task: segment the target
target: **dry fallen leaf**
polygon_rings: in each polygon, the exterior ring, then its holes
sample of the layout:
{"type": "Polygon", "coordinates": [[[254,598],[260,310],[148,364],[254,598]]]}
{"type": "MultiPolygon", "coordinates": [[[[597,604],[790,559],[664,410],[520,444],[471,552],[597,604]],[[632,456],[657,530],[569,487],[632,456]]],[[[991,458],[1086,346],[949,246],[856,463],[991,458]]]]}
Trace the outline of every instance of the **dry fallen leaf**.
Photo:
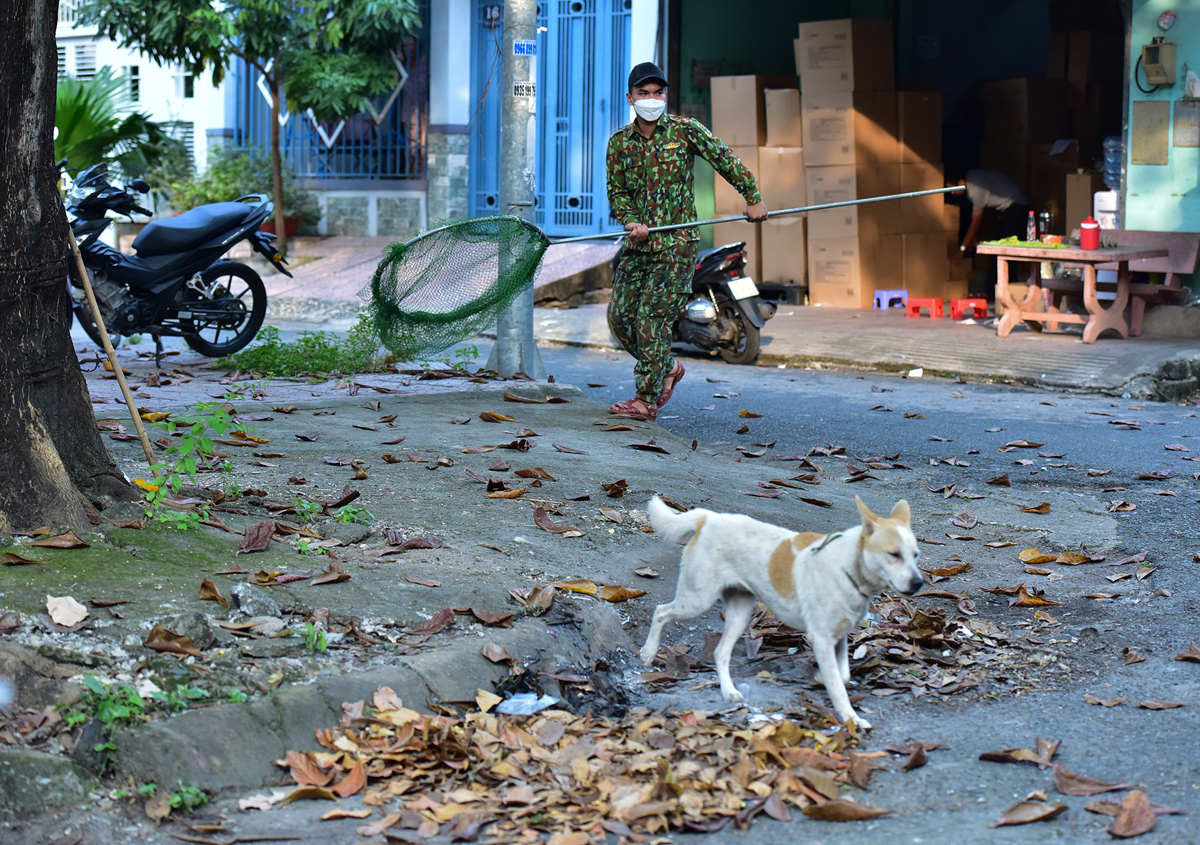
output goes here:
{"type": "Polygon", "coordinates": [[[1119,812],[1115,819],[1109,833],[1116,838],[1132,838],[1148,832],[1154,828],[1157,820],[1157,814],[1147,796],[1141,791],[1135,789],[1126,795],[1121,803],[1119,812]]]}
{"type": "Polygon", "coordinates": [[[1049,502],[1043,502],[1038,505],[1021,508],[1022,512],[1040,514],[1048,514],[1052,508],[1049,502]]]}
{"type": "Polygon", "coordinates": [[[594,582],[586,580],[571,580],[573,581],[558,582],[554,584],[555,588],[586,595],[595,595],[598,591],[598,587],[594,582]]]}
{"type": "Polygon", "coordinates": [[[1140,708],[1151,710],[1163,710],[1174,709],[1185,706],[1180,702],[1171,702],[1158,699],[1151,699],[1141,702],[1137,706],[1140,708]]]}
{"type": "Polygon", "coordinates": [[[406,573],[402,573],[402,575],[407,582],[418,585],[437,588],[441,586],[441,582],[433,580],[419,578],[410,576],[406,573]]]}
{"type": "Polygon", "coordinates": [[[89,544],[81,539],[74,531],[68,531],[56,535],[40,538],[30,543],[31,546],[38,547],[61,549],[69,549],[88,548],[89,544]]]}
{"type": "Polygon", "coordinates": [[[510,422],[516,422],[516,418],[505,414],[492,412],[483,412],[478,416],[482,421],[491,423],[510,422]]]}
{"type": "Polygon", "coordinates": [[[1060,764],[1055,762],[1054,767],[1055,784],[1058,791],[1063,794],[1076,797],[1100,794],[1105,792],[1118,791],[1133,788],[1135,784],[1126,782],[1122,783],[1108,783],[1072,773],[1060,764]]]}
{"type": "Polygon", "coordinates": [[[821,803],[803,807],[803,811],[806,816],[826,821],[859,821],[893,813],[896,811],[859,804],[844,798],[839,798],[821,803]]]}
{"type": "Polygon", "coordinates": [[[1184,661],[1200,663],[1200,649],[1195,644],[1191,644],[1189,648],[1186,652],[1179,654],[1174,657],[1174,661],[1184,661]]]}
{"type": "Polygon", "coordinates": [[[69,596],[57,597],[46,595],[46,605],[50,618],[55,624],[68,628],[75,626],[85,620],[89,614],[87,608],[69,596]]]}
{"type": "Polygon", "coordinates": [[[993,828],[1003,826],[1024,824],[1051,819],[1065,812],[1068,808],[1066,804],[1060,803],[1052,804],[1042,801],[1022,801],[1006,811],[999,821],[989,826],[993,828]]]}
{"type": "Polygon", "coordinates": [[[610,602],[620,602],[646,594],[647,591],[638,589],[615,585],[609,585],[599,589],[597,596],[601,599],[610,602]]]}
{"type": "Polygon", "coordinates": [[[29,559],[15,553],[4,552],[0,554],[0,564],[7,566],[13,566],[43,564],[48,561],[41,560],[29,559]]]}
{"type": "Polygon", "coordinates": [[[227,608],[231,607],[229,601],[221,594],[219,589],[212,580],[207,578],[202,580],[199,590],[198,598],[201,600],[212,600],[218,602],[222,607],[227,608]]]}
{"type": "Polygon", "coordinates": [[[160,624],[156,624],[148,635],[144,645],[148,648],[159,651],[172,654],[197,657],[198,658],[203,656],[199,649],[187,636],[173,633],[160,624]]]}
{"type": "Polygon", "coordinates": [[[1053,766],[1052,761],[1062,741],[1053,741],[1045,740],[1039,737],[1036,741],[1036,750],[1020,748],[1010,748],[981,754],[979,759],[996,762],[1012,763],[1029,762],[1038,765],[1042,770],[1053,766]]]}

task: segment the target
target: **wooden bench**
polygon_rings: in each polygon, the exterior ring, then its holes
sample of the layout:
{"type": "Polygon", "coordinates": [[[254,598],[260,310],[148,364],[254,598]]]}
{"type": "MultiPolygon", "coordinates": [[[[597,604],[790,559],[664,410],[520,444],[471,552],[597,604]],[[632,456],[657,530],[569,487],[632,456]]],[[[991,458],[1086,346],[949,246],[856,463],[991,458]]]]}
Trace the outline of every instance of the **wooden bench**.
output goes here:
{"type": "MultiPolygon", "coordinates": [[[[1167,249],[1169,253],[1163,257],[1130,260],[1129,272],[1158,273],[1165,275],[1162,284],[1129,283],[1130,309],[1129,331],[1131,336],[1141,335],[1146,304],[1177,300],[1183,292],[1180,274],[1190,274],[1195,272],[1200,251],[1200,233],[1140,231],[1119,229],[1102,231],[1102,241],[1121,247],[1139,247],[1167,249]]],[[[1047,311],[1058,312],[1065,310],[1067,296],[1083,294],[1083,280],[1049,279],[1039,282],[1046,292],[1047,311]]],[[[1117,282],[1097,282],[1097,291],[1116,292],[1117,282]]],[[[1097,264],[1097,270],[1118,270],[1118,263],[1097,264]]],[[[1047,320],[1048,328],[1056,329],[1057,325],[1047,320]]],[[[1078,266],[1064,261],[1064,266],[1078,266]]],[[[1071,235],[1078,238],[1078,229],[1071,235]]]]}

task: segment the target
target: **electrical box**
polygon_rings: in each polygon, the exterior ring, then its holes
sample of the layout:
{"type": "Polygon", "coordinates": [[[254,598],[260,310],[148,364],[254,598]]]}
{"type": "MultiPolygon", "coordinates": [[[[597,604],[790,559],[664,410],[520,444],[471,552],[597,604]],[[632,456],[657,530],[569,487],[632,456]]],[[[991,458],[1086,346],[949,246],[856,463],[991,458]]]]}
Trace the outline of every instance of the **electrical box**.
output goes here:
{"type": "Polygon", "coordinates": [[[1176,44],[1157,41],[1142,47],[1142,63],[1148,84],[1174,86],[1176,75],[1176,44]]]}

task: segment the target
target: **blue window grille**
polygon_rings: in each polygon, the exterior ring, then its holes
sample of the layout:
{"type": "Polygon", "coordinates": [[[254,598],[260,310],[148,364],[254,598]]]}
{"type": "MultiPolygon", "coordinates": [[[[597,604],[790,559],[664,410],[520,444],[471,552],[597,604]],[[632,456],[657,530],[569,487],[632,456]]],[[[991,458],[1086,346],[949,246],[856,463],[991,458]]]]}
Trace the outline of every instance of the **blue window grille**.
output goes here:
{"type": "MultiPolygon", "coordinates": [[[[428,1],[421,3],[423,27],[397,45],[396,56],[408,75],[403,87],[381,122],[365,112],[346,119],[342,125],[325,122],[317,128],[307,114],[291,114],[280,130],[281,151],[288,166],[300,180],[388,180],[423,179],[426,175],[426,137],[429,96],[428,27],[428,1]]],[[[238,146],[265,155],[270,147],[271,104],[259,86],[261,72],[239,60],[235,70],[236,107],[235,138],[238,146]]],[[[382,114],[390,95],[386,94],[375,99],[372,104],[377,114],[382,114]]]]}

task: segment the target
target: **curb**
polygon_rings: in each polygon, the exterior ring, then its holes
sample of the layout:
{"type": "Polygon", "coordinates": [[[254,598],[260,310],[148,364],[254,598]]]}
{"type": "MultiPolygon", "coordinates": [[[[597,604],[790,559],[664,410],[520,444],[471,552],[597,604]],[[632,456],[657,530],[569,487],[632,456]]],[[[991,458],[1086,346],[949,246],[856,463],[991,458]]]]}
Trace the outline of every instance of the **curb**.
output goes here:
{"type": "Polygon", "coordinates": [[[548,626],[541,619],[521,621],[512,629],[492,629],[484,636],[463,636],[422,654],[397,659],[396,664],[366,671],[318,678],[309,685],[282,688],[249,704],[226,704],[190,711],[141,727],[121,729],[114,737],[117,748],[114,778],[144,783],[196,785],[217,793],[282,785],[287,773],[273,763],[291,750],[320,750],[313,733],[336,725],[343,715],[343,703],[370,700],[374,690],[387,685],[412,709],[427,711],[427,703],[474,701],[478,687],[489,689],[509,672],[505,665],[488,662],[479,651],[488,638],[508,651],[519,664],[538,662],[548,643],[553,644],[553,657],[582,661],[585,652],[576,638],[550,638],[548,626]]]}

